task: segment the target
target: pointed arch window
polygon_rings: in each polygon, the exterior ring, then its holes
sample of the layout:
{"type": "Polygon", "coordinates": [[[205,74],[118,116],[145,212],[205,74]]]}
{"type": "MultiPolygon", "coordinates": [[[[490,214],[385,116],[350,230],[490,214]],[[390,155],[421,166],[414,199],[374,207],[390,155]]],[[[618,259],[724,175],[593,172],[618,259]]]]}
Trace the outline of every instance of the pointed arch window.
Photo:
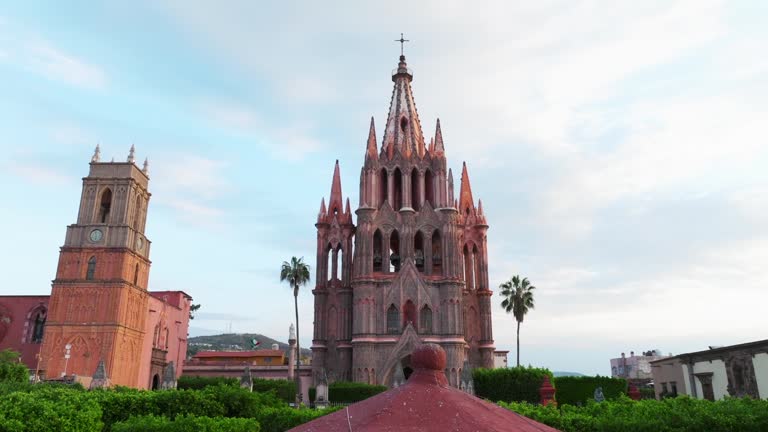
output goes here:
{"type": "Polygon", "coordinates": [[[140,264],[136,263],[135,267],[133,283],[136,287],[138,284],[139,266],[139,265],[140,264]]]}
{"type": "Polygon", "coordinates": [[[478,289],[480,286],[480,266],[481,268],[480,259],[480,255],[478,249],[474,244],[472,252],[473,274],[473,289],[478,289]]]}
{"type": "Polygon", "coordinates": [[[434,197],[434,179],[431,170],[427,169],[424,176],[425,187],[424,188],[424,201],[426,202],[428,201],[433,207],[435,206],[434,197]]]}
{"type": "Polygon", "coordinates": [[[411,173],[411,206],[414,210],[419,211],[421,207],[420,187],[419,176],[418,170],[414,167],[411,173]]]}
{"type": "Polygon", "coordinates": [[[332,268],[334,264],[333,257],[333,250],[330,242],[325,249],[325,280],[330,281],[332,280],[332,268]]]}
{"type": "Polygon", "coordinates": [[[424,241],[422,232],[418,231],[415,236],[414,241],[414,246],[415,262],[418,272],[424,272],[425,266],[424,241]]]}
{"type": "Polygon", "coordinates": [[[400,246],[399,239],[399,235],[396,229],[390,235],[390,272],[399,272],[401,264],[400,246]]]}
{"type": "Polygon", "coordinates": [[[432,249],[431,253],[432,263],[432,275],[442,275],[442,247],[441,238],[439,230],[436,230],[433,232],[431,245],[432,249]]]}
{"type": "Polygon", "coordinates": [[[95,275],[96,265],[97,260],[95,256],[91,256],[88,261],[86,276],[86,280],[93,280],[95,275]]]}
{"type": "Polygon", "coordinates": [[[403,328],[410,324],[415,327],[417,322],[416,307],[412,301],[408,300],[403,307],[403,328]]]}
{"type": "Polygon", "coordinates": [[[431,309],[427,304],[420,310],[420,332],[426,334],[432,333],[432,313],[431,309]]]}
{"type": "Polygon", "coordinates": [[[141,229],[140,225],[141,211],[141,198],[137,194],[135,202],[134,217],[134,225],[135,229],[140,231],[141,229]]]}
{"type": "Polygon", "coordinates": [[[380,174],[379,191],[379,195],[380,199],[379,206],[383,205],[388,199],[388,174],[386,169],[382,167],[380,174]]]}
{"type": "Polygon", "coordinates": [[[47,311],[44,306],[40,306],[31,314],[30,321],[30,327],[32,330],[30,337],[30,343],[41,343],[43,338],[44,330],[45,323],[47,318],[47,311]]]}
{"type": "Polygon", "coordinates": [[[387,333],[398,333],[399,329],[399,322],[400,322],[398,310],[393,303],[387,310],[387,333]]]}
{"type": "Polygon", "coordinates": [[[399,168],[396,168],[394,173],[393,202],[393,206],[394,210],[398,211],[402,208],[403,200],[402,201],[403,193],[403,187],[402,174],[399,168]]]}
{"type": "Polygon", "coordinates": [[[383,258],[382,251],[382,236],[381,232],[378,228],[374,233],[373,240],[373,271],[378,272],[382,271],[382,266],[383,258]]]}
{"type": "Polygon", "coordinates": [[[98,221],[101,223],[106,223],[108,222],[111,209],[112,195],[112,191],[108,188],[103,191],[101,196],[98,221]]]}

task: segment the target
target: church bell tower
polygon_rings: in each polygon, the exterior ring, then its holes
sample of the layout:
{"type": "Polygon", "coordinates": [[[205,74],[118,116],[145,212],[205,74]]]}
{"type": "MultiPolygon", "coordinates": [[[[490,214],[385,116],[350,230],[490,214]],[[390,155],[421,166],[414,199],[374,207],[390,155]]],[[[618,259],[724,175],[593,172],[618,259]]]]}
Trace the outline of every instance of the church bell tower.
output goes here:
{"type": "Polygon", "coordinates": [[[462,168],[459,197],[455,199],[453,173],[448,167],[440,120],[436,122],[434,137],[426,141],[411,87],[413,76],[402,54],[392,76],[394,88],[380,148],[372,117],[360,176],[359,205],[356,211],[357,225],[353,224],[348,202],[345,210],[341,211],[341,190],[337,161],[329,207],[323,201],[318,222],[318,273],[315,293],[315,330],[313,344],[313,369],[316,375],[328,372],[329,377],[393,386],[407,379],[411,370],[409,354],[421,343],[436,343],[443,347],[447,355],[446,375],[450,384],[459,387],[462,372],[469,368],[492,368],[494,345],[491,324],[491,310],[487,255],[487,225],[481,202],[474,203],[466,163],[462,168]],[[340,276],[336,281],[336,247],[342,259],[340,276]],[[350,261],[351,235],[354,239],[354,251],[350,261]],[[333,276],[328,277],[328,268],[333,268],[333,276]]]}
{"type": "Polygon", "coordinates": [[[41,354],[42,365],[48,378],[70,375],[93,376],[100,360],[104,361],[107,375],[114,384],[139,388],[139,372],[148,303],[147,285],[150,267],[149,254],[150,242],[144,235],[148,203],[151,195],[148,191],[148,161],[141,170],[134,162],[134,150],[132,146],[126,162],[100,162],[100,150],[98,146],[91,160],[89,175],[84,178],[77,222],[67,227],[65,241],[61,248],[56,277],[53,281],[49,312],[41,354]]]}

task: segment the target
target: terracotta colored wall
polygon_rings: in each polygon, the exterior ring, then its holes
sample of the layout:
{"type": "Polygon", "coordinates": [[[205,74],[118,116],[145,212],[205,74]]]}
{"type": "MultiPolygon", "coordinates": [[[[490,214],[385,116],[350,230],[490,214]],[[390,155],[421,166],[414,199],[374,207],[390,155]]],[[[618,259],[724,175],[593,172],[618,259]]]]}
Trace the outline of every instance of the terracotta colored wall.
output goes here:
{"type": "MultiPolygon", "coordinates": [[[[180,377],[183,371],[183,365],[187,350],[187,338],[189,322],[189,310],[192,298],[180,291],[158,291],[150,292],[149,309],[146,322],[138,386],[143,389],[151,387],[152,378],[150,368],[152,349],[156,347],[166,351],[166,362],[174,362],[176,376],[180,377]],[[159,325],[159,339],[156,335],[156,329],[159,325]]],[[[163,377],[159,376],[161,382],[163,377]]]]}
{"type": "Polygon", "coordinates": [[[43,344],[30,342],[34,324],[30,321],[32,312],[42,305],[47,308],[49,298],[48,294],[39,296],[0,296],[0,350],[11,349],[21,353],[22,361],[33,371],[36,367],[37,361],[36,356],[43,344]]]}

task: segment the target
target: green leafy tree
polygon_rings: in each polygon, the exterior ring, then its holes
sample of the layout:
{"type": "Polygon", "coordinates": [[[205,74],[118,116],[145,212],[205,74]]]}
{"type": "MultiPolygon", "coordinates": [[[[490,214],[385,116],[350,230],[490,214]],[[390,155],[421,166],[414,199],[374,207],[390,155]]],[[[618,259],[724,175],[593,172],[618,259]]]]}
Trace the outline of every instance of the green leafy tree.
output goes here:
{"type": "Polygon", "coordinates": [[[300,286],[306,285],[310,280],[310,270],[309,265],[303,262],[303,258],[292,257],[291,262],[285,261],[283,262],[280,275],[281,282],[286,281],[293,290],[294,296],[296,327],[296,369],[295,373],[297,397],[297,403],[301,401],[301,389],[299,371],[301,353],[299,339],[298,296],[300,286]]]}
{"type": "Polygon", "coordinates": [[[517,321],[517,366],[520,367],[520,326],[529,310],[534,309],[534,300],[533,291],[535,287],[531,285],[527,278],[521,279],[519,275],[515,275],[509,280],[500,285],[501,293],[503,300],[501,305],[507,313],[512,313],[517,321]]]}
{"type": "Polygon", "coordinates": [[[202,304],[192,304],[191,306],[190,304],[189,319],[193,321],[195,312],[200,309],[201,305],[202,304]]]}
{"type": "Polygon", "coordinates": [[[12,382],[23,383],[29,381],[29,372],[26,366],[19,362],[20,354],[17,352],[10,349],[6,349],[0,352],[0,382],[12,382]]]}

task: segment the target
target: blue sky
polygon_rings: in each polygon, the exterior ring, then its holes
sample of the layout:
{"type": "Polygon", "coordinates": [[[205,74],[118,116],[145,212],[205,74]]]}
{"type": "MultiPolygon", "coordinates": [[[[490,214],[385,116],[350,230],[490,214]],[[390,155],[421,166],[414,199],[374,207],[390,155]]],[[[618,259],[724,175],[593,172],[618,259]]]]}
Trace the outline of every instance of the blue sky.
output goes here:
{"type": "MultiPolygon", "coordinates": [[[[0,294],[48,293],[67,225],[75,222],[81,183],[96,142],[101,144],[103,159],[124,160],[132,143],[140,160],[150,157],[151,201],[146,235],[152,240],[151,290],[184,290],[204,305],[193,325],[196,331],[254,331],[284,340],[293,310],[291,291],[278,283],[279,263],[293,255],[305,256],[314,267],[315,219],[321,198],[329,193],[334,160],[340,159],[344,191],[355,205],[370,116],[374,116],[381,139],[399,47],[393,40],[405,31],[407,59],[415,74],[413,88],[426,136],[433,135],[435,118],[440,117],[450,166],[457,170],[467,160],[475,198],[482,198],[489,223],[490,282],[494,287],[516,273],[528,276],[537,287],[537,306],[522,325],[522,362],[563,370],[608,374],[610,356],[653,348],[676,353],[765,338],[768,273],[768,60],[766,56],[768,6],[763,2],[705,0],[644,2],[548,1],[532,4],[436,2],[283,2],[278,6],[238,0],[219,4],[195,1],[70,3],[16,2],[0,8],[0,177],[4,198],[0,221],[7,229],[1,258],[5,279],[0,294]]],[[[514,320],[495,306],[494,331],[497,347],[514,351],[514,320]]],[[[300,296],[303,346],[309,346],[313,299],[308,289],[300,296]]]]}

